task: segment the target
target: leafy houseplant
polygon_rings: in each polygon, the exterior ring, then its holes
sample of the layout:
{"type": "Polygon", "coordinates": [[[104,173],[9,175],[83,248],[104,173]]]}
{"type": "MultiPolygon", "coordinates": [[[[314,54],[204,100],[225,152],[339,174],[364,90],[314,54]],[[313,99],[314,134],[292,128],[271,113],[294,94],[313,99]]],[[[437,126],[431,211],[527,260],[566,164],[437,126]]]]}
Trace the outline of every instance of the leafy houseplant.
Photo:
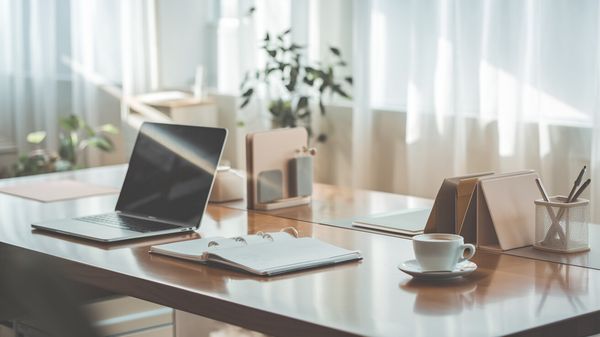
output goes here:
{"type": "MultiPolygon", "coordinates": [[[[332,96],[336,94],[347,99],[351,98],[343,86],[352,86],[352,76],[345,77],[342,81],[338,81],[335,75],[338,68],[347,66],[338,47],[330,47],[329,52],[333,55],[334,63],[328,64],[317,63],[316,65],[308,65],[304,63],[302,52],[305,47],[289,42],[290,29],[279,34],[274,39],[267,33],[260,48],[266,52],[267,59],[264,69],[247,72],[240,86],[242,97],[241,109],[247,106],[256,93],[257,86],[261,83],[265,83],[268,93],[276,92],[276,98],[269,101],[268,108],[272,118],[273,127],[288,127],[303,126],[307,128],[309,136],[313,136],[311,124],[311,99],[318,99],[319,110],[323,116],[326,112],[323,98],[326,93],[332,96]]],[[[318,134],[317,141],[323,142],[327,137],[323,134],[318,134]]]]}
{"type": "MultiPolygon", "coordinates": [[[[114,150],[114,145],[107,134],[118,134],[118,129],[110,124],[106,124],[94,129],[86,123],[82,118],[74,115],[59,118],[59,123],[61,130],[59,134],[59,148],[58,153],[52,153],[43,149],[38,149],[34,150],[28,154],[20,156],[17,163],[13,165],[14,176],[21,176],[30,175],[60,171],[65,171],[75,169],[80,167],[78,161],[80,153],[88,147],[93,147],[105,152],[110,152],[114,150]]],[[[47,135],[45,131],[38,131],[27,134],[27,142],[34,144],[41,144],[45,140],[47,135]]]]}

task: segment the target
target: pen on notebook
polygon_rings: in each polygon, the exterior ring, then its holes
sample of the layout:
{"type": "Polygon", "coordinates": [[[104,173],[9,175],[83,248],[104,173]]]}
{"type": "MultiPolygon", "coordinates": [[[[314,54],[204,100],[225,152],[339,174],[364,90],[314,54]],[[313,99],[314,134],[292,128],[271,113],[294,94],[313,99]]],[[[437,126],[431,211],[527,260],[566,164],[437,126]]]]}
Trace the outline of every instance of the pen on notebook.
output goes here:
{"type": "Polygon", "coordinates": [[[589,177],[581,186],[573,196],[571,201],[573,201],[577,200],[577,199],[587,187],[591,182],[591,180],[589,177]]]}
{"type": "Polygon", "coordinates": [[[569,202],[576,199],[577,198],[573,198],[574,193],[575,193],[577,188],[580,184],[583,176],[587,168],[587,167],[585,164],[584,166],[580,172],[574,183],[572,188],[568,196],[567,201],[568,202],[569,202]]]}

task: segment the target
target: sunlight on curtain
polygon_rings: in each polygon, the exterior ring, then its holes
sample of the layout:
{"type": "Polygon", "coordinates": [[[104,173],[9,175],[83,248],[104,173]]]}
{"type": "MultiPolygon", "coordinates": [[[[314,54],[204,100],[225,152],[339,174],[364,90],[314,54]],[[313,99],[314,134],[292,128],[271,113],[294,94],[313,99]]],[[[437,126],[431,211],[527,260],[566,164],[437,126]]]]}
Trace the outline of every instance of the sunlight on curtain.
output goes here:
{"type": "Polygon", "coordinates": [[[243,74],[247,71],[263,67],[266,60],[264,52],[258,47],[268,31],[273,37],[289,28],[291,24],[290,1],[272,0],[257,0],[253,2],[241,0],[221,0],[220,5],[220,15],[217,32],[218,50],[218,92],[237,94],[243,74]],[[249,10],[253,7],[256,9],[250,15],[249,10]]]}
{"type": "Polygon", "coordinates": [[[3,115],[10,114],[13,118],[6,118],[10,122],[14,122],[15,130],[9,132],[21,153],[32,148],[26,141],[26,135],[30,132],[36,130],[47,130],[49,136],[46,141],[47,147],[56,149],[58,141],[56,135],[58,110],[57,95],[59,76],[57,69],[57,49],[56,2],[40,0],[18,1],[2,0],[0,4],[0,12],[6,17],[1,26],[6,30],[0,44],[1,86],[3,99],[0,113],[3,115]]]}
{"type": "MultiPolygon", "coordinates": [[[[599,40],[598,25],[598,3],[594,1],[569,2],[564,0],[496,1],[410,1],[372,0],[370,6],[372,22],[370,35],[364,41],[380,41],[383,35],[389,36],[382,47],[378,47],[367,64],[355,58],[354,67],[370,67],[372,88],[370,108],[406,110],[406,120],[402,143],[397,146],[402,159],[395,162],[393,171],[394,190],[416,195],[433,196],[443,177],[484,170],[506,171],[530,168],[537,170],[547,182],[548,188],[559,193],[568,188],[571,179],[589,158],[589,151],[568,142],[576,136],[576,132],[559,131],[570,125],[580,128],[591,124],[591,118],[597,110],[598,74],[589,70],[597,69],[599,40]]],[[[361,23],[357,18],[354,23],[356,30],[361,23]]],[[[364,51],[354,57],[368,57],[364,51]]]]}
{"type": "Polygon", "coordinates": [[[0,94],[0,111],[0,147],[10,148],[15,146],[13,126],[13,109],[16,109],[13,105],[13,81],[14,73],[17,68],[13,56],[21,48],[12,48],[13,38],[17,33],[15,31],[20,25],[13,23],[19,16],[15,13],[10,0],[0,0],[0,21],[3,22],[3,29],[0,29],[0,94]]]}
{"type": "Polygon", "coordinates": [[[371,168],[373,167],[370,158],[370,152],[372,149],[372,113],[370,99],[370,71],[371,43],[378,43],[376,39],[372,42],[369,38],[371,34],[373,14],[375,15],[371,10],[371,0],[356,0],[353,2],[354,18],[354,37],[353,41],[354,77],[354,93],[352,123],[352,186],[360,188],[366,188],[371,185],[372,175],[371,168]]]}
{"type": "MultiPolygon", "coordinates": [[[[98,99],[101,88],[106,85],[119,85],[121,81],[119,26],[119,1],[113,0],[100,1],[88,0],[29,0],[23,1],[1,0],[0,11],[3,15],[0,46],[0,118],[5,123],[1,128],[4,137],[6,126],[12,129],[6,134],[16,142],[18,152],[24,154],[33,147],[26,140],[27,133],[41,129],[47,132],[45,147],[54,151],[58,149],[59,116],[74,114],[82,116],[93,125],[110,122],[118,125],[118,121],[108,120],[104,115],[108,113],[105,102],[98,99]]],[[[118,102],[118,98],[113,98],[113,102],[118,102]]]]}

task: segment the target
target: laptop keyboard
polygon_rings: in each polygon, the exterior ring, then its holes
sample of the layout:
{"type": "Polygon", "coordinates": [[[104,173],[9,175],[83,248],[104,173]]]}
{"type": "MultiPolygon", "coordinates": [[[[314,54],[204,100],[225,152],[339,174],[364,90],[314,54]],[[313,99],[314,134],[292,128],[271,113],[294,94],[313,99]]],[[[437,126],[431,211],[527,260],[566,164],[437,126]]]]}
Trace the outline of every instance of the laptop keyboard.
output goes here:
{"type": "Polygon", "coordinates": [[[161,223],[149,220],[145,220],[126,216],[121,216],[115,213],[108,213],[110,214],[105,214],[82,217],[75,219],[82,221],[106,226],[120,229],[124,229],[143,233],[150,232],[181,228],[180,226],[169,224],[161,223]]]}

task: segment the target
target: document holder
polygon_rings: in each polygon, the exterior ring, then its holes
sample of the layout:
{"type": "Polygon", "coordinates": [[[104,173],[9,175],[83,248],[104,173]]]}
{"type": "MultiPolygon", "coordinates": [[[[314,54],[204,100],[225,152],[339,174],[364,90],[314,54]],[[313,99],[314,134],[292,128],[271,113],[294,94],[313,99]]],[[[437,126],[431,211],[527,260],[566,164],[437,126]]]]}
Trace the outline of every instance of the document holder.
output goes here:
{"type": "Polygon", "coordinates": [[[290,165],[291,161],[301,158],[298,154],[308,146],[308,134],[305,128],[299,127],[297,128],[285,128],[247,134],[246,139],[247,198],[247,205],[248,209],[268,210],[294,206],[310,203],[312,191],[312,157],[309,163],[302,160],[296,165],[290,165]]]}
{"type": "Polygon", "coordinates": [[[482,172],[444,179],[438,192],[431,212],[425,228],[425,233],[457,233],[459,230],[459,226],[464,216],[464,210],[459,216],[459,209],[466,209],[468,204],[468,198],[470,198],[472,191],[467,191],[467,203],[464,202],[465,197],[459,193],[459,188],[464,181],[471,180],[475,180],[479,177],[493,174],[493,172],[482,172]],[[462,200],[464,205],[458,205],[462,200]]]}
{"type": "MultiPolygon", "coordinates": [[[[487,174],[458,179],[456,186],[454,204],[439,206],[443,209],[454,208],[455,227],[453,233],[463,236],[466,242],[476,244],[477,248],[500,251],[517,248],[533,244],[535,232],[535,209],[530,205],[540,196],[534,181],[538,176],[533,170],[500,174],[487,174]],[[461,211],[464,216],[458,221],[461,211]]],[[[432,219],[426,228],[425,232],[439,232],[438,228],[435,224],[436,219],[432,219]]],[[[443,222],[442,230],[447,230],[452,227],[443,222]]],[[[440,204],[449,198],[442,196],[440,204]]],[[[435,207],[438,203],[437,197],[435,207]]]]}

